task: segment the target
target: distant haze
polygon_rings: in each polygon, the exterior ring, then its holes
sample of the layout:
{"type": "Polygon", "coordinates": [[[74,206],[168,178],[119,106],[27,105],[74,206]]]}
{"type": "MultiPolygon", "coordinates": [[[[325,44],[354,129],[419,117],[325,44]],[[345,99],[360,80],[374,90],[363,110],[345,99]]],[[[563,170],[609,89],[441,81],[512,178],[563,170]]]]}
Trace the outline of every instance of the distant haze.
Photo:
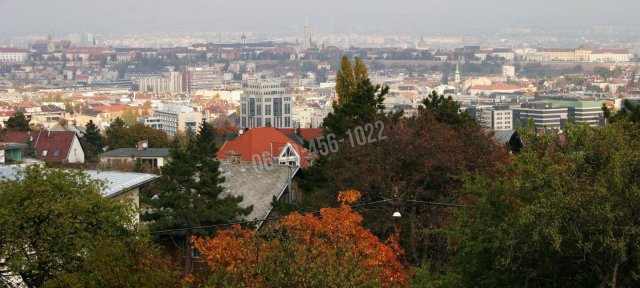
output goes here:
{"type": "Polygon", "coordinates": [[[610,27],[640,27],[640,0],[634,0],[401,0],[390,1],[372,0],[326,0],[318,1],[282,0],[99,0],[0,0],[0,38],[31,34],[106,33],[187,32],[251,31],[275,34],[300,33],[306,21],[314,33],[337,32],[421,34],[448,34],[493,33],[512,28],[532,28],[536,30],[554,31],[587,30],[600,25],[610,27]]]}

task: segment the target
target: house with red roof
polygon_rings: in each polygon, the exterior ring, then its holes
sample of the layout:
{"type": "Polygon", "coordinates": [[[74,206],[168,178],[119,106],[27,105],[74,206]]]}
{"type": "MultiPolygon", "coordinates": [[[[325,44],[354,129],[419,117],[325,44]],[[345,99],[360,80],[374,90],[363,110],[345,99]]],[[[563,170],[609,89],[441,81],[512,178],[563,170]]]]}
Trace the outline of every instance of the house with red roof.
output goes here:
{"type": "Polygon", "coordinates": [[[232,141],[226,142],[216,154],[217,159],[233,162],[238,162],[261,163],[269,165],[288,165],[309,168],[318,157],[288,137],[283,132],[271,127],[260,127],[251,129],[243,133],[232,141]]]}
{"type": "Polygon", "coordinates": [[[84,163],[85,159],[85,154],[78,137],[74,131],[52,131],[41,130],[37,131],[8,131],[2,141],[13,143],[28,144],[33,151],[32,156],[27,153],[22,153],[27,157],[33,157],[40,160],[45,161],[67,163],[84,163]]]}
{"type": "Polygon", "coordinates": [[[313,140],[322,136],[323,136],[323,129],[321,128],[281,128],[278,130],[282,132],[286,135],[295,134],[299,134],[304,140],[309,141],[313,140]]]}

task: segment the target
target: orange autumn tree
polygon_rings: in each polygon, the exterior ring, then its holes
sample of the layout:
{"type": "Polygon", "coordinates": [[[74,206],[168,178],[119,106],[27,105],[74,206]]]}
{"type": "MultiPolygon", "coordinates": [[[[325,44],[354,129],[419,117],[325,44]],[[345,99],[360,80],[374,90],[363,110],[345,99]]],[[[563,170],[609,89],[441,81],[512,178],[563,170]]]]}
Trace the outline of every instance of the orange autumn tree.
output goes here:
{"type": "Polygon", "coordinates": [[[318,216],[310,213],[304,215],[294,212],[277,223],[272,231],[257,234],[254,230],[244,229],[238,226],[219,232],[215,238],[193,238],[193,244],[200,252],[211,273],[206,273],[208,285],[216,287],[377,287],[402,287],[408,285],[409,271],[405,269],[400,260],[403,253],[394,236],[384,243],[361,225],[363,219],[361,215],[353,211],[349,205],[359,200],[360,194],[357,190],[341,191],[338,200],[343,204],[338,208],[322,208],[318,216]]]}

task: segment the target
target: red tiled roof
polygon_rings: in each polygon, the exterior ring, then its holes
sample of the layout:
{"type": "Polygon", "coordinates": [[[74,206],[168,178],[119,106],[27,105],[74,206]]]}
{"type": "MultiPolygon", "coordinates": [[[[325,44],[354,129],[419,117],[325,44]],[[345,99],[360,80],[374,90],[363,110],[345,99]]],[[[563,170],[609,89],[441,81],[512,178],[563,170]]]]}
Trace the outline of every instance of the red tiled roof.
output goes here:
{"type": "Polygon", "coordinates": [[[593,50],[591,54],[628,54],[630,53],[628,49],[596,49],[598,50],[593,50]]]}
{"type": "Polygon", "coordinates": [[[484,85],[478,85],[472,86],[471,90],[472,89],[485,90],[516,90],[520,88],[519,86],[509,84],[497,83],[498,84],[484,85]]]}
{"type": "MultiPolygon", "coordinates": [[[[303,139],[309,141],[320,137],[323,136],[323,129],[321,128],[299,128],[300,134],[303,139]]],[[[292,128],[282,128],[278,130],[285,134],[294,134],[296,133],[296,129],[292,128]]]]}
{"type": "Polygon", "coordinates": [[[541,51],[539,52],[571,52],[571,53],[575,52],[575,49],[567,48],[544,48],[539,50],[541,51]]]}
{"type": "Polygon", "coordinates": [[[122,105],[112,105],[108,106],[97,106],[91,108],[102,112],[118,112],[123,110],[128,106],[122,105]]]}
{"type": "Polygon", "coordinates": [[[27,132],[17,131],[10,131],[6,133],[4,141],[15,143],[29,144],[29,140],[31,139],[30,145],[36,150],[37,158],[44,161],[60,162],[66,160],[69,154],[71,147],[76,136],[75,132],[71,131],[49,131],[41,130],[39,131],[31,131],[27,132]],[[47,151],[46,156],[43,156],[43,151],[47,151]]]}
{"type": "Polygon", "coordinates": [[[86,54],[99,55],[104,54],[115,53],[115,49],[111,48],[97,47],[75,47],[73,48],[69,48],[64,50],[65,55],[66,54],[86,54]]]}
{"type": "Polygon", "coordinates": [[[26,49],[12,48],[0,48],[0,53],[29,53],[30,51],[26,49]]]}
{"type": "Polygon", "coordinates": [[[241,161],[246,162],[254,162],[263,163],[263,156],[269,156],[267,162],[270,162],[273,156],[277,157],[282,151],[288,142],[300,157],[300,161],[302,168],[307,168],[311,164],[305,159],[309,157],[316,158],[314,154],[310,153],[306,149],[289,138],[283,132],[271,127],[263,127],[259,128],[254,128],[244,133],[235,139],[224,144],[216,154],[217,159],[227,160],[230,152],[240,154],[241,161]]]}
{"type": "Polygon", "coordinates": [[[491,51],[494,53],[512,53],[513,51],[512,49],[508,48],[496,48],[491,51]]]}

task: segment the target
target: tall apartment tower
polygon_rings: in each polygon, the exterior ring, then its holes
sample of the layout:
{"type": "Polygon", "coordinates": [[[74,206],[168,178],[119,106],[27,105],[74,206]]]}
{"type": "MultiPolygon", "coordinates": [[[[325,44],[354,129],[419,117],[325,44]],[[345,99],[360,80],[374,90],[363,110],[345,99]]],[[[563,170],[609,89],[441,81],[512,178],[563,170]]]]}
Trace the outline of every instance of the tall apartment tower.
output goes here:
{"type": "Polygon", "coordinates": [[[271,80],[253,80],[246,83],[241,99],[241,114],[240,123],[241,127],[248,128],[271,126],[277,128],[292,128],[291,113],[291,95],[285,93],[285,89],[279,81],[271,80]]]}

